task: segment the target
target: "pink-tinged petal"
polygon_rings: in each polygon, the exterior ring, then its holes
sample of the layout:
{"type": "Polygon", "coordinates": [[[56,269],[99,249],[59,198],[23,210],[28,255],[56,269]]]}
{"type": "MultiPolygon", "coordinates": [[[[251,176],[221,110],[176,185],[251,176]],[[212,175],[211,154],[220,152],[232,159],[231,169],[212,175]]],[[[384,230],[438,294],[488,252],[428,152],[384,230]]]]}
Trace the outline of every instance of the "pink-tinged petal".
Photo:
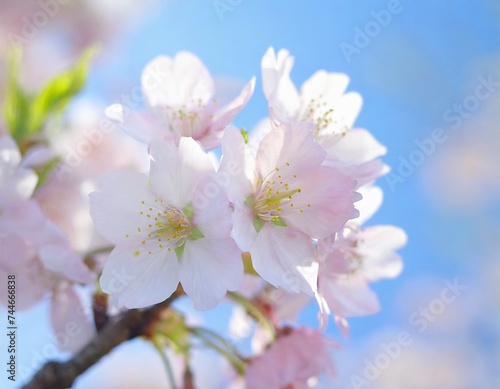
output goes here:
{"type": "Polygon", "coordinates": [[[226,190],[230,201],[235,202],[239,201],[244,202],[248,195],[253,192],[253,186],[251,179],[253,176],[254,163],[253,159],[249,154],[244,142],[242,135],[235,128],[227,128],[222,141],[222,160],[218,171],[219,181],[225,184],[226,190]]]}
{"type": "Polygon", "coordinates": [[[58,347],[64,351],[77,352],[93,337],[95,330],[85,315],[82,303],[80,299],[70,285],[61,285],[57,290],[53,292],[51,304],[51,321],[58,347]]]}
{"type": "MultiPolygon", "coordinates": [[[[45,271],[42,265],[36,256],[36,251],[34,247],[28,244],[20,237],[16,235],[1,233],[0,238],[0,278],[6,280],[9,275],[16,275],[16,309],[23,310],[29,308],[41,300],[45,296],[48,291],[48,286],[44,279],[43,275],[45,271]]],[[[8,291],[5,287],[0,293],[0,301],[4,306],[8,306],[8,291]]]]}
{"type": "Polygon", "coordinates": [[[298,320],[298,317],[301,311],[308,305],[311,300],[311,296],[303,293],[291,293],[283,292],[280,298],[276,302],[272,297],[272,293],[269,300],[271,304],[274,304],[274,310],[272,314],[272,318],[278,323],[287,322],[294,322],[298,320]]]}
{"type": "Polygon", "coordinates": [[[38,181],[38,176],[32,170],[21,168],[16,169],[16,171],[11,174],[4,175],[0,166],[0,202],[4,203],[5,202],[18,199],[29,199],[32,195],[38,181]]]}
{"type": "Polygon", "coordinates": [[[293,66],[293,59],[286,50],[279,50],[277,59],[273,48],[269,48],[263,57],[261,65],[264,93],[274,114],[281,119],[286,119],[294,117],[298,111],[300,103],[300,97],[298,92],[290,77],[290,73],[293,66]]]}
{"type": "Polygon", "coordinates": [[[172,139],[177,142],[178,140],[178,133],[169,130],[167,124],[163,124],[159,118],[152,112],[147,111],[137,112],[129,109],[120,104],[114,104],[106,108],[106,116],[118,124],[123,131],[138,141],[147,144],[156,139],[172,139]]]}
{"type": "Polygon", "coordinates": [[[218,110],[214,115],[212,126],[211,124],[212,131],[221,131],[225,129],[234,119],[238,114],[246,105],[253,94],[254,89],[255,85],[255,77],[253,77],[245,86],[238,97],[237,97],[227,105],[218,110]]]}
{"type": "Polygon", "coordinates": [[[69,246],[53,245],[45,245],[40,250],[39,255],[44,267],[49,270],[63,274],[71,280],[80,283],[91,283],[95,277],[89,269],[84,263],[81,255],[71,250],[69,246]]]}
{"type": "Polygon", "coordinates": [[[48,163],[57,156],[55,151],[45,146],[35,146],[28,150],[21,164],[22,168],[33,168],[37,167],[42,166],[48,163]]]}
{"type": "Polygon", "coordinates": [[[148,180],[146,176],[136,172],[124,170],[116,170],[103,175],[98,184],[99,191],[90,194],[90,214],[93,220],[96,230],[106,239],[110,242],[116,244],[122,243],[127,244],[133,244],[144,235],[143,229],[146,229],[148,225],[146,218],[141,216],[140,213],[145,204],[154,204],[154,199],[152,194],[148,188],[148,180]]]}
{"type": "Polygon", "coordinates": [[[201,181],[197,188],[193,198],[194,217],[191,224],[198,227],[205,237],[211,239],[218,239],[220,240],[228,238],[231,232],[232,226],[231,209],[230,204],[223,187],[219,182],[215,174],[207,176],[201,181]]]}
{"type": "Polygon", "coordinates": [[[393,253],[380,254],[378,257],[374,255],[372,256],[367,256],[363,264],[363,273],[366,279],[371,282],[380,280],[381,279],[389,279],[398,277],[403,270],[404,265],[400,255],[393,253]]]}
{"type": "Polygon", "coordinates": [[[346,317],[370,315],[379,311],[380,307],[378,299],[376,295],[369,287],[366,280],[360,275],[344,276],[328,275],[320,273],[318,287],[319,292],[328,304],[329,308],[336,315],[346,317]]]}
{"type": "Polygon", "coordinates": [[[341,331],[344,336],[344,337],[349,338],[350,331],[350,327],[348,321],[343,317],[336,315],[334,316],[334,320],[337,326],[341,331]]]}
{"type": "Polygon", "coordinates": [[[328,304],[324,298],[320,293],[316,292],[315,294],[315,298],[318,304],[319,310],[317,317],[318,315],[319,326],[319,330],[323,331],[327,328],[329,320],[329,316],[331,312],[329,308],[328,304]]]}
{"type": "Polygon", "coordinates": [[[367,130],[361,129],[352,129],[345,134],[340,140],[327,149],[328,155],[337,160],[344,165],[359,165],[370,161],[386,154],[387,150],[385,146],[381,145],[367,130]]]}
{"type": "Polygon", "coordinates": [[[142,86],[143,92],[149,104],[154,107],[159,106],[180,106],[189,102],[206,104],[210,100],[214,93],[214,83],[208,71],[198,57],[188,52],[179,52],[173,59],[165,56],[159,56],[148,63],[145,68],[142,75],[142,86]]]}
{"type": "Polygon", "coordinates": [[[117,246],[111,253],[104,267],[100,281],[103,292],[110,294],[118,307],[139,308],[149,306],[164,301],[176,290],[179,282],[179,265],[175,253],[161,250],[149,254],[147,248],[129,248],[117,246]]]}
{"type": "Polygon", "coordinates": [[[400,256],[394,252],[404,246],[407,241],[407,237],[404,231],[398,227],[390,226],[376,226],[369,227],[360,232],[359,237],[361,241],[357,250],[358,254],[365,257],[363,264],[363,273],[366,278],[371,281],[375,281],[384,278],[393,278],[398,276],[401,272],[403,268],[403,263],[400,256]]]}
{"type": "Polygon", "coordinates": [[[357,166],[347,166],[340,164],[335,160],[332,161],[331,158],[327,157],[324,164],[326,166],[331,166],[335,168],[344,175],[350,177],[356,184],[356,188],[366,185],[370,185],[376,180],[386,174],[390,171],[389,167],[383,163],[380,159],[375,159],[357,166]]]}
{"type": "Polygon", "coordinates": [[[351,92],[344,94],[348,84],[349,80],[346,75],[337,73],[328,73],[324,71],[318,71],[307,81],[304,84],[301,91],[301,109],[297,116],[302,120],[308,120],[316,123],[318,132],[318,140],[321,144],[326,143],[328,144],[338,136],[346,133],[353,125],[362,107],[362,97],[357,93],[351,92]]]}
{"type": "Polygon", "coordinates": [[[41,209],[39,203],[34,200],[18,200],[7,203],[3,208],[0,219],[0,230],[6,231],[13,234],[17,234],[38,247],[48,244],[68,244],[67,240],[63,233],[57,227],[57,226],[48,219],[41,209]]]}
{"type": "Polygon", "coordinates": [[[259,148],[261,142],[272,129],[273,129],[273,125],[269,117],[260,120],[251,130],[248,135],[248,148],[253,158],[256,158],[257,152],[259,148]]]}
{"type": "Polygon", "coordinates": [[[312,296],[316,290],[317,278],[317,265],[314,261],[314,251],[311,239],[303,233],[288,228],[271,225],[270,223],[265,223],[262,229],[260,230],[250,251],[252,259],[253,266],[257,273],[268,282],[276,287],[281,287],[287,291],[297,293],[300,291],[312,296]]]}
{"type": "Polygon", "coordinates": [[[402,248],[407,242],[407,235],[401,228],[389,225],[381,225],[377,226],[369,227],[362,231],[363,240],[364,241],[361,249],[363,253],[366,249],[366,253],[377,251],[393,251],[402,248]]]}
{"type": "Polygon", "coordinates": [[[251,209],[244,205],[236,205],[232,216],[233,220],[233,227],[232,236],[235,241],[238,245],[241,250],[245,252],[250,251],[251,248],[257,236],[257,232],[256,231],[253,223],[254,213],[251,209]]]}
{"type": "Polygon", "coordinates": [[[350,178],[344,176],[334,169],[322,166],[312,171],[297,172],[297,178],[294,182],[294,187],[299,187],[302,191],[294,195],[290,203],[283,206],[281,216],[287,224],[307,234],[313,238],[324,238],[336,232],[340,231],[347,221],[358,215],[353,206],[357,196],[353,192],[354,184],[350,178]]]}
{"type": "Polygon", "coordinates": [[[283,73],[289,75],[293,66],[294,59],[290,56],[288,51],[284,49],[279,50],[277,57],[273,47],[269,47],[261,60],[262,84],[264,94],[268,100],[272,93],[277,86],[283,73]]]}
{"type": "Polygon", "coordinates": [[[201,180],[208,174],[214,171],[210,158],[196,141],[191,138],[181,138],[178,148],[171,142],[155,141],[151,143],[151,147],[150,154],[152,159],[151,164],[150,177],[151,189],[158,196],[162,198],[169,204],[182,209],[186,205],[193,200],[194,193],[201,180]]]}
{"type": "Polygon", "coordinates": [[[200,239],[186,242],[184,251],[180,265],[180,281],[187,295],[192,299],[194,308],[201,310],[206,310],[214,308],[224,296],[228,290],[236,290],[241,284],[243,277],[243,265],[240,251],[235,243],[232,239],[216,240],[202,238],[200,239]]]}
{"type": "Polygon", "coordinates": [[[310,77],[301,87],[301,96],[304,104],[312,100],[316,99],[320,96],[329,101],[336,100],[344,94],[350,81],[348,75],[341,73],[329,73],[323,70],[319,70],[310,77]]]}
{"type": "Polygon", "coordinates": [[[293,162],[298,161],[291,166],[290,175],[296,170],[306,171],[319,167],[325,158],[326,152],[315,142],[311,131],[313,127],[311,123],[303,122],[288,123],[286,127],[280,127],[273,130],[261,141],[259,149],[257,153],[257,161],[256,166],[258,174],[262,178],[275,171],[276,168],[282,169],[293,162]]]}
{"type": "Polygon", "coordinates": [[[13,138],[8,135],[0,136],[0,160],[8,166],[14,168],[18,166],[21,162],[21,154],[16,143],[13,138]]]}
{"type": "Polygon", "coordinates": [[[0,137],[0,203],[4,203],[8,201],[19,199],[27,199],[31,196],[38,181],[37,175],[31,170],[20,166],[21,162],[21,155],[15,142],[10,136],[6,135],[0,137]]]}
{"type": "Polygon", "coordinates": [[[308,388],[307,381],[311,378],[324,374],[330,377],[335,373],[332,359],[330,355],[330,348],[335,346],[332,342],[325,338],[323,334],[306,328],[293,329],[291,333],[280,336],[273,345],[262,354],[253,360],[248,367],[245,376],[247,389],[276,388],[308,388]]]}

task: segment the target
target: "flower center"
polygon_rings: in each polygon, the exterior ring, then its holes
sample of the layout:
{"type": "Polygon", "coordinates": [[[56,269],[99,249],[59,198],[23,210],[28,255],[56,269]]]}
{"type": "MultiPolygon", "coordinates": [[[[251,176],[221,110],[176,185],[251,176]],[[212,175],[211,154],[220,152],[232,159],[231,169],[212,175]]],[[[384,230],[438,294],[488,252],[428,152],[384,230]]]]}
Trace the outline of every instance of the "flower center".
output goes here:
{"type": "Polygon", "coordinates": [[[350,129],[346,124],[346,118],[337,111],[331,106],[331,102],[325,100],[323,96],[321,95],[316,98],[303,105],[302,111],[301,120],[313,122],[315,125],[315,136],[324,135],[344,135],[350,129]]]}
{"type": "MultiPolygon", "coordinates": [[[[174,250],[178,247],[182,246],[191,233],[193,229],[188,217],[182,210],[167,204],[161,199],[155,199],[154,204],[147,204],[144,200],[140,202],[142,206],[139,214],[146,219],[141,227],[137,227],[137,232],[144,234],[144,238],[141,243],[142,246],[150,255],[162,249],[166,249],[170,251],[174,250]]],[[[140,250],[136,250],[136,255],[139,255],[140,250]]]]}
{"type": "MultiPolygon", "coordinates": [[[[280,224],[285,224],[281,219],[281,214],[285,207],[296,207],[293,201],[294,196],[301,193],[302,189],[294,185],[298,176],[290,170],[290,163],[286,162],[282,168],[277,167],[263,179],[261,179],[252,204],[258,218],[280,224]]],[[[297,210],[302,213],[302,208],[297,210]]]]}
{"type": "Polygon", "coordinates": [[[184,213],[180,210],[171,206],[166,205],[163,213],[159,212],[157,214],[155,225],[158,229],[150,235],[165,239],[165,241],[170,242],[177,246],[183,243],[189,234],[191,226],[184,213]]]}

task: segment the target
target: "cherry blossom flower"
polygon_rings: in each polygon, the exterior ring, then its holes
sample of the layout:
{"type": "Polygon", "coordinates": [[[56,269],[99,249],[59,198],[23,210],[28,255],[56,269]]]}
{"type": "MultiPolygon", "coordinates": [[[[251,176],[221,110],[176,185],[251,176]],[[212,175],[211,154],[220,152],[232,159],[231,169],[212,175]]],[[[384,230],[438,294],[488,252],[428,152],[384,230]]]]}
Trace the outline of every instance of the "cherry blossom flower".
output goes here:
{"type": "Polygon", "coordinates": [[[179,280],[196,309],[211,309],[220,301],[227,291],[236,289],[240,284],[243,273],[241,253],[233,240],[229,236],[232,227],[229,203],[224,191],[220,187],[208,197],[203,193],[210,183],[215,184],[211,175],[215,173],[209,157],[192,138],[181,138],[178,149],[173,142],[154,141],[151,145],[151,165],[149,177],[133,171],[113,171],[103,177],[99,191],[90,194],[91,213],[96,229],[109,241],[116,245],[104,266],[100,282],[104,292],[112,295],[118,306],[132,308],[148,306],[165,300],[176,290],[179,280]]]}
{"type": "Polygon", "coordinates": [[[245,86],[238,97],[224,107],[220,107],[214,98],[214,82],[208,71],[198,57],[188,52],[179,52],[173,59],[165,56],[160,56],[152,60],[145,68],[142,75],[142,89],[150,110],[145,112],[128,112],[127,107],[117,104],[108,108],[108,116],[122,124],[125,130],[137,139],[147,143],[154,139],[173,139],[177,144],[182,136],[189,137],[199,141],[205,149],[211,149],[219,146],[224,130],[247,103],[253,93],[255,82],[254,78],[245,86]]]}
{"type": "MultiPolygon", "coordinates": [[[[40,301],[46,294],[51,296],[51,322],[56,334],[67,332],[66,327],[70,321],[73,325],[76,336],[62,344],[58,344],[61,348],[74,351],[82,346],[89,339],[93,332],[82,311],[82,305],[73,288],[74,283],[86,284],[93,281],[94,277],[83,261],[82,257],[72,250],[66,237],[43,213],[36,201],[23,199],[1,204],[0,209],[0,233],[2,237],[0,244],[0,274],[4,279],[10,274],[16,275],[16,307],[20,310],[27,309],[40,301]]],[[[5,292],[0,294],[1,302],[6,306],[8,301],[5,292]]]]}
{"type": "Polygon", "coordinates": [[[274,388],[309,388],[308,381],[322,374],[333,377],[335,370],[329,350],[336,345],[324,337],[322,333],[302,327],[297,329],[287,329],[268,350],[253,360],[248,367],[245,376],[247,389],[274,388]]]}
{"type": "Polygon", "coordinates": [[[358,93],[352,92],[345,93],[349,82],[349,77],[342,73],[329,73],[323,70],[318,71],[304,83],[299,94],[289,75],[293,65],[293,59],[286,50],[280,50],[276,56],[273,48],[269,48],[262,59],[262,67],[263,89],[268,100],[271,121],[276,126],[291,120],[308,121],[314,123],[315,139],[328,153],[327,164],[337,168],[341,172],[356,180],[358,187],[371,182],[387,172],[388,168],[378,158],[386,153],[386,148],[382,145],[365,129],[352,128],[362,106],[362,98],[358,93]]]}
{"type": "Polygon", "coordinates": [[[360,218],[348,222],[341,233],[318,241],[317,253],[319,262],[318,291],[317,297],[322,311],[321,321],[326,322],[326,316],[333,310],[336,322],[346,335],[348,331],[348,325],[345,319],[347,317],[368,315],[377,312],[380,308],[377,296],[369,287],[369,283],[377,281],[381,279],[397,277],[401,272],[403,267],[401,257],[395,252],[406,244],[407,238],[403,230],[397,227],[386,225],[371,226],[363,228],[359,225],[369,218],[381,204],[381,191],[377,188],[363,188],[364,199],[359,202],[360,218]]]}
{"type": "Polygon", "coordinates": [[[22,166],[21,155],[15,141],[8,135],[0,136],[0,204],[15,199],[26,199],[30,198],[39,179],[33,170],[22,166]]]}
{"type": "Polygon", "coordinates": [[[316,282],[316,271],[313,259],[314,251],[311,239],[321,239],[342,229],[347,220],[357,216],[353,203],[359,199],[353,190],[354,183],[331,167],[322,166],[327,153],[314,141],[310,124],[303,122],[280,127],[270,131],[262,141],[254,161],[245,147],[243,136],[229,128],[223,140],[223,157],[219,171],[226,179],[229,198],[234,206],[233,220],[234,224],[233,236],[242,250],[250,252],[253,265],[258,274],[271,284],[291,292],[303,291],[309,294],[314,293],[316,282]]]}

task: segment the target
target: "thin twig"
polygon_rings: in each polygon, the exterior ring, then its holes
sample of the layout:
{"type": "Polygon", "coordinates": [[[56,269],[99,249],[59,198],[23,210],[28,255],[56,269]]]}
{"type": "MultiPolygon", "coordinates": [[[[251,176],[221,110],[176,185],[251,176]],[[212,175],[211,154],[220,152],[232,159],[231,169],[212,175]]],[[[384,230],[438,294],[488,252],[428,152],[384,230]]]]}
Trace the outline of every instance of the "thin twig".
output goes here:
{"type": "Polygon", "coordinates": [[[126,341],[143,335],[147,336],[151,336],[152,332],[152,327],[159,317],[161,312],[169,306],[182,293],[176,292],[173,295],[163,302],[144,310],[139,310],[135,309],[127,311],[119,320],[110,322],[81,350],[69,360],[65,362],[60,362],[50,361],[44,364],[38,372],[33,377],[30,382],[23,386],[23,389],[63,389],[71,387],[75,379],[96,363],[118,345],[126,341]]]}

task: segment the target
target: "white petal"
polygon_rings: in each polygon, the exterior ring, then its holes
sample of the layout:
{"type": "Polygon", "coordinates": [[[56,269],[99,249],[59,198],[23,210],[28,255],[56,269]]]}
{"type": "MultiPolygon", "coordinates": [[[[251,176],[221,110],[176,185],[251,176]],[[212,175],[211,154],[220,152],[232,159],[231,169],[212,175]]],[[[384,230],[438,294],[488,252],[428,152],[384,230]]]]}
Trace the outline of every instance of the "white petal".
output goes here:
{"type": "Polygon", "coordinates": [[[142,77],[142,84],[143,92],[148,102],[152,106],[180,106],[192,102],[196,104],[200,101],[202,104],[206,104],[214,94],[214,83],[208,71],[198,57],[188,52],[179,52],[174,59],[164,56],[159,56],[148,63],[143,72],[142,77]]]}
{"type": "Polygon", "coordinates": [[[212,239],[225,239],[229,237],[232,227],[232,222],[230,202],[227,197],[224,189],[217,180],[217,176],[213,175],[203,179],[198,186],[194,195],[193,207],[194,211],[194,217],[192,221],[192,225],[197,226],[205,237],[212,239]]]}
{"type": "Polygon", "coordinates": [[[228,128],[225,132],[222,142],[222,159],[218,173],[221,182],[224,182],[229,199],[233,202],[239,201],[244,202],[247,196],[253,192],[253,186],[251,180],[252,177],[250,171],[253,171],[254,165],[253,159],[249,154],[244,142],[242,135],[234,128],[228,128]]]}
{"type": "Polygon", "coordinates": [[[322,163],[326,156],[326,152],[315,142],[311,131],[312,127],[312,123],[302,122],[296,122],[271,130],[261,142],[257,155],[257,159],[256,168],[261,178],[265,177],[277,168],[283,168],[287,163],[292,164],[290,171],[298,169],[304,170],[317,168],[322,163]]]}
{"type": "Polygon", "coordinates": [[[278,120],[286,120],[294,117],[297,113],[299,107],[300,101],[299,93],[290,78],[290,73],[293,66],[294,58],[285,50],[279,50],[277,58],[272,48],[269,48],[263,57],[261,65],[264,93],[272,109],[271,111],[276,115],[278,120]]]}
{"type": "Polygon", "coordinates": [[[361,225],[371,218],[380,207],[382,203],[383,199],[383,191],[379,187],[373,186],[365,186],[356,190],[364,197],[360,201],[356,203],[356,208],[360,211],[360,216],[353,222],[358,225],[361,225]]]}
{"type": "Polygon", "coordinates": [[[316,99],[320,96],[329,101],[335,100],[341,97],[345,92],[350,80],[346,74],[342,73],[329,73],[323,70],[319,70],[310,77],[301,87],[301,95],[303,102],[307,103],[312,99],[316,99]]]}
{"type": "Polygon", "coordinates": [[[347,165],[359,165],[370,161],[381,156],[385,155],[387,151],[386,147],[382,145],[375,139],[371,133],[363,129],[354,129],[346,132],[345,136],[344,136],[327,150],[329,156],[333,157],[341,163],[347,165]]]}
{"type": "Polygon", "coordinates": [[[146,176],[136,172],[124,170],[117,170],[104,175],[101,179],[98,184],[99,191],[90,194],[90,214],[94,222],[96,230],[109,241],[115,244],[126,243],[130,238],[130,241],[136,242],[138,238],[144,236],[142,229],[147,227],[147,222],[144,217],[141,217],[140,212],[143,207],[142,200],[146,203],[154,203],[154,198],[148,187],[148,180],[146,176]]]}
{"type": "Polygon", "coordinates": [[[102,289],[105,293],[111,294],[118,307],[126,306],[128,308],[140,308],[148,306],[164,301],[176,290],[179,280],[179,266],[175,253],[162,250],[148,254],[148,250],[141,247],[135,248],[127,248],[118,246],[111,253],[104,267],[100,282],[102,289]]]}
{"type": "Polygon", "coordinates": [[[253,77],[245,86],[239,95],[232,101],[227,105],[218,110],[215,114],[213,120],[212,129],[216,131],[222,130],[232,122],[236,116],[245,106],[247,104],[253,93],[255,85],[255,77],[253,77]]]}
{"type": "Polygon", "coordinates": [[[70,247],[62,245],[46,245],[40,249],[40,259],[46,268],[52,271],[61,273],[73,281],[83,283],[89,283],[93,281],[95,276],[90,271],[83,261],[82,256],[71,250],[70,247]]]}
{"type": "Polygon", "coordinates": [[[254,213],[251,209],[241,203],[240,205],[236,205],[233,214],[233,231],[232,235],[234,239],[242,251],[249,251],[251,248],[256,238],[257,233],[253,224],[254,213]]]}
{"type": "Polygon", "coordinates": [[[319,280],[319,292],[326,301],[330,310],[336,315],[344,317],[361,316],[372,314],[378,311],[380,307],[378,299],[375,293],[369,288],[368,284],[364,278],[358,275],[351,276],[345,278],[333,276],[327,276],[320,273],[319,280]]]}
{"type": "Polygon", "coordinates": [[[396,250],[404,246],[407,242],[407,235],[401,228],[389,225],[379,225],[366,228],[362,232],[363,243],[360,247],[361,251],[373,252],[378,251],[384,252],[396,250]]]}
{"type": "Polygon", "coordinates": [[[21,153],[20,153],[16,143],[13,138],[12,139],[9,135],[5,135],[0,137],[0,160],[12,168],[16,167],[20,164],[21,160],[21,153]]]}
{"type": "Polygon", "coordinates": [[[312,296],[316,289],[317,277],[317,265],[314,261],[314,251],[311,239],[301,232],[284,227],[280,227],[265,223],[264,227],[260,230],[254,243],[250,251],[254,268],[261,277],[276,287],[281,287],[287,291],[296,293],[300,291],[312,296]]]}
{"type": "Polygon", "coordinates": [[[160,120],[151,112],[147,111],[139,112],[131,110],[119,104],[115,104],[108,107],[105,112],[107,117],[119,124],[120,128],[126,133],[138,141],[143,143],[148,144],[155,139],[169,139],[171,138],[177,141],[177,134],[169,131],[167,125],[162,124],[160,120]]]}
{"type": "Polygon", "coordinates": [[[152,141],[150,153],[152,159],[151,163],[150,178],[152,191],[158,196],[162,198],[169,204],[182,209],[187,204],[192,201],[196,189],[201,180],[209,173],[214,171],[214,169],[209,156],[205,153],[197,142],[191,138],[181,138],[178,148],[173,142],[152,141]]]}
{"type": "Polygon", "coordinates": [[[232,239],[218,240],[212,240],[204,238],[194,241],[187,241],[185,247],[180,266],[180,277],[181,283],[188,296],[192,299],[194,308],[202,310],[213,309],[224,296],[228,290],[236,290],[242,281],[243,277],[243,265],[241,257],[241,253],[235,243],[232,239]]]}

